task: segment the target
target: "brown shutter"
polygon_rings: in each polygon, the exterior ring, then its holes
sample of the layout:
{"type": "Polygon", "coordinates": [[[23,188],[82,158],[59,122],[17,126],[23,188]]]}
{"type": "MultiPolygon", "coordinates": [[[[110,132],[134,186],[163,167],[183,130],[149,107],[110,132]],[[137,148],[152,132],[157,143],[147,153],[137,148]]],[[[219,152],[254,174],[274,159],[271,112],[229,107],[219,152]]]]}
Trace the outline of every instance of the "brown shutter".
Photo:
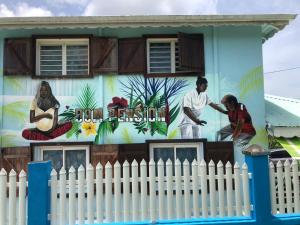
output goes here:
{"type": "Polygon", "coordinates": [[[17,39],[5,39],[4,56],[4,75],[33,75],[33,40],[30,38],[25,38],[19,39],[15,38],[17,39]]]}
{"type": "Polygon", "coordinates": [[[204,75],[205,70],[204,53],[204,42],[203,35],[201,34],[190,34],[180,33],[178,34],[179,56],[179,60],[180,66],[182,70],[187,71],[194,72],[200,75],[204,75]]]}
{"type": "Polygon", "coordinates": [[[144,74],[146,71],[146,58],[145,39],[143,38],[128,38],[126,39],[119,39],[118,48],[118,64],[119,74],[130,74],[128,73],[137,74],[144,74]]]}
{"type": "Polygon", "coordinates": [[[105,145],[92,145],[91,148],[91,155],[90,153],[91,158],[90,160],[92,165],[95,167],[100,162],[104,168],[107,162],[109,162],[113,165],[118,159],[119,147],[117,144],[107,144],[105,145]]]}
{"type": "Polygon", "coordinates": [[[149,152],[147,148],[147,144],[145,143],[138,143],[134,144],[120,144],[119,147],[119,162],[123,164],[126,159],[130,164],[135,160],[139,163],[144,159],[147,163],[149,160],[149,152]]]}
{"type": "Polygon", "coordinates": [[[94,75],[104,73],[116,72],[118,71],[117,60],[117,55],[118,51],[117,44],[118,44],[117,39],[105,38],[97,37],[93,37],[92,36],[90,45],[91,55],[90,63],[91,67],[91,74],[94,75]]]}

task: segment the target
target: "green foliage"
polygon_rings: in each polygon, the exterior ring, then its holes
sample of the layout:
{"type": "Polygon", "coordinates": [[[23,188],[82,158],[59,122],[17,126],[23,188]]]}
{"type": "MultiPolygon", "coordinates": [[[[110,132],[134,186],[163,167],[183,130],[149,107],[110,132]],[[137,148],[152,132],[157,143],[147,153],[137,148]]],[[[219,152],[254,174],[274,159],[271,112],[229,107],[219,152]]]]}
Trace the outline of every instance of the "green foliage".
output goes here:
{"type": "Polygon", "coordinates": [[[81,125],[78,121],[74,120],[72,120],[72,128],[66,133],[66,137],[69,138],[70,138],[75,134],[78,139],[78,137],[81,131],[80,129],[81,125]]]}
{"type": "Polygon", "coordinates": [[[267,133],[265,129],[266,128],[261,127],[263,128],[260,128],[256,129],[256,134],[253,139],[252,139],[250,143],[253,144],[258,144],[263,146],[267,146],[267,141],[268,141],[267,137],[267,133]]]}
{"type": "Polygon", "coordinates": [[[180,111],[180,107],[179,102],[177,105],[170,110],[170,125],[173,121],[174,123],[174,121],[177,117],[180,111]]]}
{"type": "Polygon", "coordinates": [[[246,97],[247,96],[252,94],[254,92],[263,89],[263,69],[261,65],[250,70],[248,73],[243,76],[239,84],[240,93],[240,97],[241,99],[245,99],[246,97]]]}
{"type": "Polygon", "coordinates": [[[63,113],[59,114],[59,116],[63,117],[62,120],[62,121],[66,122],[67,121],[71,121],[75,119],[75,110],[70,108],[70,109],[65,110],[63,113]]]}
{"type": "Polygon", "coordinates": [[[101,137],[105,136],[111,133],[115,133],[114,132],[118,127],[119,125],[118,118],[107,118],[100,123],[98,127],[97,134],[95,137],[95,141],[96,143],[100,143],[101,139],[101,137]]]}
{"type": "Polygon", "coordinates": [[[175,136],[177,136],[179,131],[177,127],[176,129],[175,129],[170,132],[169,133],[167,138],[169,139],[173,139],[177,137],[175,136]]]}
{"type": "Polygon", "coordinates": [[[282,148],[282,146],[276,137],[272,136],[273,135],[268,135],[268,145],[269,149],[273,149],[282,148]]]}
{"type": "Polygon", "coordinates": [[[88,84],[83,88],[83,89],[80,95],[77,100],[77,107],[81,109],[90,109],[92,110],[96,108],[97,104],[97,102],[95,96],[95,90],[92,90],[88,84]]]}

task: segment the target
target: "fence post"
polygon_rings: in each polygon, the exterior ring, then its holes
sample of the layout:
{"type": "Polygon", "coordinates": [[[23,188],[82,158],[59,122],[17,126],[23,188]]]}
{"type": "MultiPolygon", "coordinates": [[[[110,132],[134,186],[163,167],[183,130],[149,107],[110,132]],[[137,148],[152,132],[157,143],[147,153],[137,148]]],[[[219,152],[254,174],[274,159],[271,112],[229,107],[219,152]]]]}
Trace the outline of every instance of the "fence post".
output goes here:
{"type": "Polygon", "coordinates": [[[51,223],[48,219],[48,215],[50,211],[50,189],[48,185],[48,180],[50,179],[51,167],[51,161],[45,162],[33,162],[28,164],[28,221],[27,225],[48,225],[51,223]]]}
{"type": "Polygon", "coordinates": [[[248,171],[252,174],[252,178],[250,181],[250,192],[251,204],[253,205],[253,209],[251,212],[251,217],[255,219],[257,224],[270,225],[272,221],[271,208],[270,188],[269,177],[269,173],[268,152],[264,151],[260,146],[256,145],[252,145],[243,152],[245,155],[245,161],[248,166],[248,171]]]}

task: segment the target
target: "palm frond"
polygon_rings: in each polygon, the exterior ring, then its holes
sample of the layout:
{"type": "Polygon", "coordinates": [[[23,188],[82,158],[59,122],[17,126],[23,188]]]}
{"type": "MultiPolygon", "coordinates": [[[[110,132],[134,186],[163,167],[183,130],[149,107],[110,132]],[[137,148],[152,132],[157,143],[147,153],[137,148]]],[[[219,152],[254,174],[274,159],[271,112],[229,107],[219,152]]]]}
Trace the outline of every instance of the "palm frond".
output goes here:
{"type": "Polygon", "coordinates": [[[87,84],[83,89],[80,95],[77,99],[77,107],[83,109],[92,109],[92,110],[96,108],[97,106],[97,102],[95,96],[95,90],[92,90],[90,86],[87,84]]]}

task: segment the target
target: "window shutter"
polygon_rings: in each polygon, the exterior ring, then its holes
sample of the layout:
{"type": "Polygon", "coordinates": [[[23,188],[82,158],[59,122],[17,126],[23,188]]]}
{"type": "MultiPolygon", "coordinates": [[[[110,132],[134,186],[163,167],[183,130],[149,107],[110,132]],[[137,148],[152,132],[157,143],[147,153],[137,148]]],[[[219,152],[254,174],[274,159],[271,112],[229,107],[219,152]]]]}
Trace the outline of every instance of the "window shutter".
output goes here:
{"type": "Polygon", "coordinates": [[[144,38],[130,38],[126,39],[119,39],[118,48],[119,49],[118,54],[118,62],[119,74],[130,74],[128,73],[137,74],[144,74],[146,71],[146,48],[145,50],[146,43],[144,38]]]}
{"type": "Polygon", "coordinates": [[[0,168],[3,168],[7,171],[11,171],[9,170],[14,169],[17,173],[18,175],[23,169],[26,173],[27,169],[27,164],[32,160],[32,156],[30,147],[10,147],[8,148],[3,148],[1,149],[0,160],[0,168]]]}
{"type": "Polygon", "coordinates": [[[98,37],[92,37],[91,39],[90,46],[91,56],[90,60],[91,70],[91,74],[94,75],[102,73],[118,72],[117,59],[117,50],[118,50],[117,46],[118,44],[117,39],[104,38],[98,37]]]}
{"type": "Polygon", "coordinates": [[[203,34],[190,34],[180,33],[178,34],[179,56],[179,65],[182,70],[187,71],[198,73],[200,75],[204,75],[205,70],[204,53],[204,43],[203,34]]]}
{"type": "Polygon", "coordinates": [[[5,39],[4,56],[4,75],[33,75],[33,40],[30,38],[23,38],[21,39],[5,39]]]}

